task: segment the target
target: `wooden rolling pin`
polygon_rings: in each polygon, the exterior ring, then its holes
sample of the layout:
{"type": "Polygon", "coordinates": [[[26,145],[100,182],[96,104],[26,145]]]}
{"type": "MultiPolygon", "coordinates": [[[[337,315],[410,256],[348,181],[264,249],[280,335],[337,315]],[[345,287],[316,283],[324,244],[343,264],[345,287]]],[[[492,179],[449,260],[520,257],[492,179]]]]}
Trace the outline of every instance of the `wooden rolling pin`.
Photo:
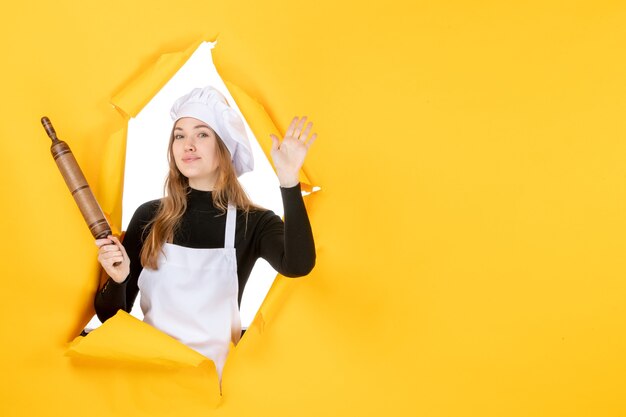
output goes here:
{"type": "Polygon", "coordinates": [[[67,143],[58,139],[55,131],[50,120],[46,117],[42,117],[41,122],[48,136],[52,139],[51,152],[54,159],[84,219],[88,226],[91,233],[95,239],[103,239],[112,234],[110,226],[104,215],[104,214],[90,188],[85,177],[67,143]]]}

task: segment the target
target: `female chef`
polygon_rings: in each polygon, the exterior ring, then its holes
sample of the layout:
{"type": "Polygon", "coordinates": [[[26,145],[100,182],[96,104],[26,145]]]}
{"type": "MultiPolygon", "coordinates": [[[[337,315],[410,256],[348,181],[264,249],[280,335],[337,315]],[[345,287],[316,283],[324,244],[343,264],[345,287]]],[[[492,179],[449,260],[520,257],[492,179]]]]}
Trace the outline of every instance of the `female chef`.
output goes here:
{"type": "Polygon", "coordinates": [[[284,208],[284,222],[275,213],[252,205],[236,177],[253,169],[253,157],[243,122],[221,93],[211,86],[195,89],[177,100],[170,111],[174,122],[168,149],[169,173],[165,183],[166,197],[142,204],[134,213],[122,243],[114,236],[95,241],[99,249],[98,260],[110,278],[96,296],[94,304],[99,319],[104,322],[120,309],[130,312],[139,290],[142,295],[140,301],[145,321],[213,360],[220,378],[231,341],[236,344],[241,336],[239,308],[243,291],[255,261],[260,257],[265,259],[282,275],[292,277],[307,275],[315,265],[315,251],[312,233],[300,190],[299,171],[316,134],[311,135],[312,122],[305,125],[306,117],[293,119],[282,141],[273,134],[271,154],[280,184],[284,208]]]}

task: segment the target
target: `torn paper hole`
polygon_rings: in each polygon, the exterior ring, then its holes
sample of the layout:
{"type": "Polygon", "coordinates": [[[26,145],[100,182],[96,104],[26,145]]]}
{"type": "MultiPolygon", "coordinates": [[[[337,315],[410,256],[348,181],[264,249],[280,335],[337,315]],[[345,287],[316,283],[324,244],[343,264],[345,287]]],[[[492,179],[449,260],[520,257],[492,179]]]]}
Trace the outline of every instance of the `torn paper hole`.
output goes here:
{"type": "MultiPolygon", "coordinates": [[[[231,106],[241,114],[236,103],[214,66],[211,51],[215,43],[203,42],[187,61],[136,116],[129,121],[127,138],[122,209],[122,229],[126,230],[130,219],[138,206],[148,201],[163,197],[163,184],[168,171],[167,156],[167,147],[172,124],[170,109],[174,101],[194,88],[209,85],[213,85],[223,93],[231,106]]],[[[255,162],[254,171],[240,176],[240,181],[253,202],[273,211],[280,216],[284,215],[278,180],[271,165],[242,114],[253,151],[255,162]]],[[[245,289],[241,305],[241,320],[243,329],[248,327],[275,279],[276,273],[266,261],[259,259],[254,268],[245,289]]],[[[131,313],[135,317],[143,319],[138,298],[131,313]]],[[[86,327],[92,330],[101,324],[95,316],[86,327]]]]}

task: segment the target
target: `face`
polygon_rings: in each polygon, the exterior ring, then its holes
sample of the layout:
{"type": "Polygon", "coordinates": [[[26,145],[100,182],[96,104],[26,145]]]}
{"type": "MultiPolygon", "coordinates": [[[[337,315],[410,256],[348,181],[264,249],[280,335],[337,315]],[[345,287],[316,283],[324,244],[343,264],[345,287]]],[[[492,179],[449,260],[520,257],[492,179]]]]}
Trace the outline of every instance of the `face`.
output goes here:
{"type": "Polygon", "coordinates": [[[192,188],[205,191],[209,191],[213,189],[218,177],[217,137],[213,130],[205,123],[197,119],[188,117],[179,119],[175,124],[172,151],[176,165],[182,174],[189,179],[189,184],[192,188]]]}

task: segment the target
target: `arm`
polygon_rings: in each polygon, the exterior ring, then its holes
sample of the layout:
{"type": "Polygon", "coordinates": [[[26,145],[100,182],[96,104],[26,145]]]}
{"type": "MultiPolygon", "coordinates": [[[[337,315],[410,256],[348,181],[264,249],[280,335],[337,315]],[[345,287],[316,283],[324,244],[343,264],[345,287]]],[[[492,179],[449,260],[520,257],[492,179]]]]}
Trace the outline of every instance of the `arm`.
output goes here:
{"type": "Polygon", "coordinates": [[[277,216],[264,225],[259,242],[259,254],[271,264],[282,275],[293,277],[307,275],[315,265],[315,248],[311,228],[302,197],[299,181],[299,172],[310,147],[317,137],[317,133],[311,134],[312,122],[305,125],[307,118],[294,117],[291,122],[282,141],[276,136],[272,134],[272,147],[271,154],[281,187],[285,217],[284,225],[277,216]]]}
{"type": "Polygon", "coordinates": [[[285,216],[284,223],[277,215],[271,215],[263,225],[258,240],[258,251],[260,256],[268,261],[272,267],[282,275],[289,277],[297,277],[306,275],[311,272],[315,264],[316,256],[313,235],[304,203],[302,198],[300,184],[287,188],[281,187],[285,216]]]}
{"type": "MultiPolygon", "coordinates": [[[[138,292],[137,280],[142,270],[140,259],[140,253],[143,242],[143,230],[153,216],[158,206],[155,202],[149,202],[139,207],[134,214],[130,222],[122,244],[121,252],[125,254],[129,262],[128,269],[121,272],[110,269],[105,260],[99,260],[109,275],[109,278],[103,287],[96,293],[94,305],[98,318],[103,322],[117,313],[120,309],[130,312],[138,292]]],[[[144,233],[147,237],[148,230],[144,233]]]]}

